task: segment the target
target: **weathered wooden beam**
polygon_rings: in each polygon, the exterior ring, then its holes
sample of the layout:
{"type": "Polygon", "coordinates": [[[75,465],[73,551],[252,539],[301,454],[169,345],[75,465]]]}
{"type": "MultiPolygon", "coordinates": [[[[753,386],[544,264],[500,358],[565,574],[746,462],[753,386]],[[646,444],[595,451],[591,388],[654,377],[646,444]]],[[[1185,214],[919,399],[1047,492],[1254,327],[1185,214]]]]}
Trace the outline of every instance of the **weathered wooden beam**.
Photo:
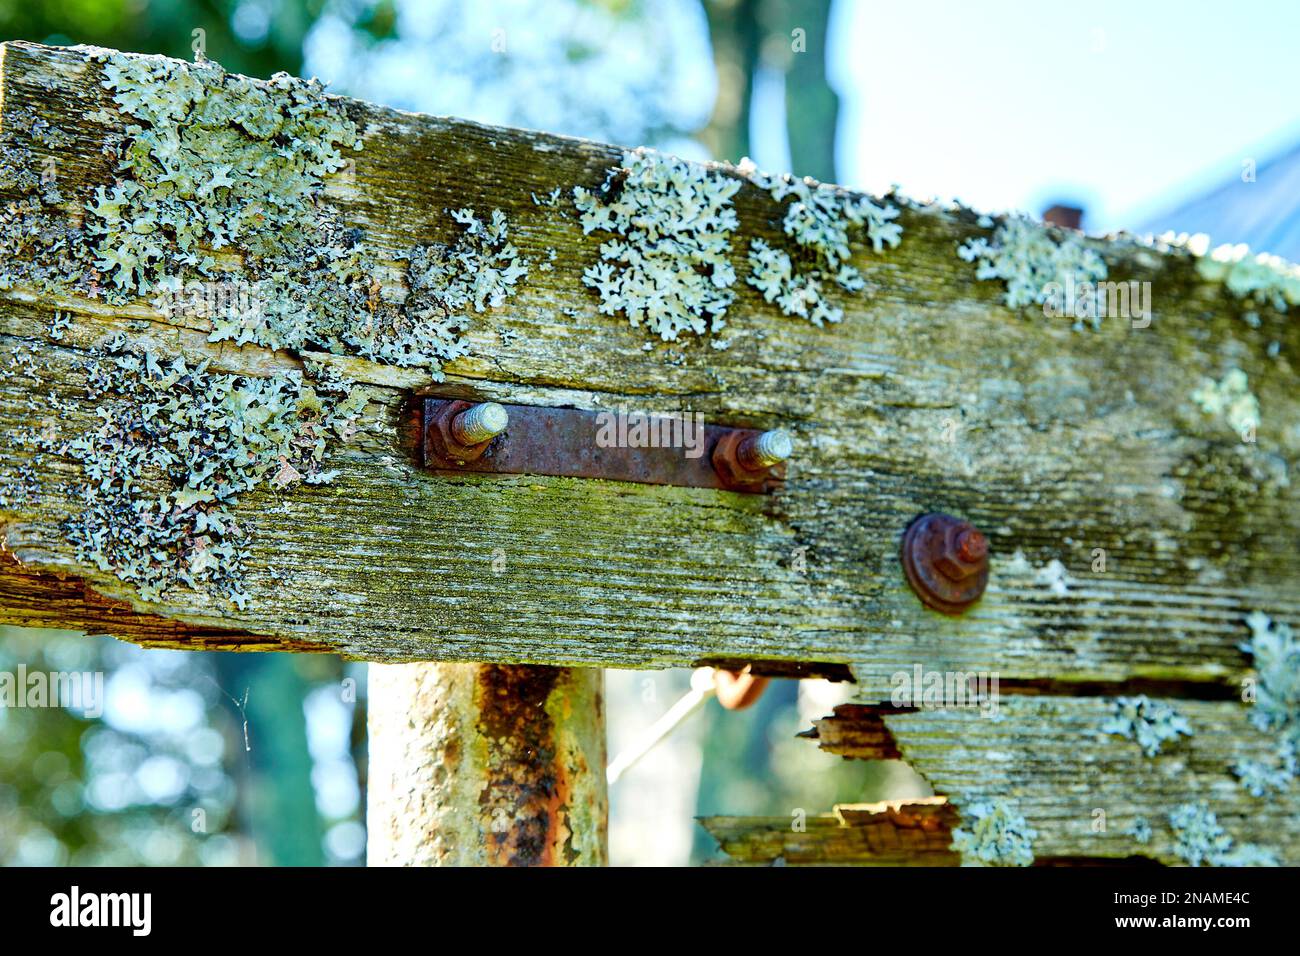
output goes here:
{"type": "Polygon", "coordinates": [[[1138,857],[1173,866],[1189,863],[1189,850],[1209,842],[1204,825],[1199,836],[1174,816],[1181,809],[1204,803],[1231,842],[1220,848],[1232,860],[1247,847],[1256,846],[1285,866],[1300,863],[1300,799],[1292,782],[1279,777],[1279,786],[1254,795],[1244,784],[1238,768],[1247,763],[1262,768],[1277,767],[1279,739],[1250,724],[1248,707],[1239,702],[1150,699],[1184,719],[1190,733],[1174,732],[1150,753],[1137,741],[1103,729],[1117,711],[1117,699],[1100,697],[1004,696],[993,713],[974,708],[933,710],[846,705],[816,724],[816,737],[824,750],[857,759],[903,758],[954,805],[961,826],[974,823],[967,811],[981,803],[1007,806],[1036,832],[1030,843],[1034,859],[1135,861],[1138,857]]]}
{"type": "Polygon", "coordinates": [[[907,801],[838,805],[833,812],[805,818],[708,816],[698,820],[718,842],[721,850],[736,863],[755,865],[803,865],[956,866],[961,857],[950,849],[955,814],[943,797],[907,801]]]}
{"type": "MultiPolygon", "coordinates": [[[[1095,329],[1004,304],[1005,283],[980,279],[957,247],[997,228],[973,213],[888,199],[899,208],[900,244],[877,252],[855,235],[851,260],[870,289],[828,294],[844,321],[821,327],[782,313],[751,286],[750,239],[792,248],[780,225],[788,207],[747,178],[737,191],[730,261],[738,276],[724,331],[662,343],[601,306],[582,275],[600,263],[605,232],[584,233],[571,189],[597,190],[624,156],[609,146],[338,101],[364,146],[340,151],[345,167],[318,174],[324,189],[311,207],[364,245],[374,295],[345,298],[348,310],[395,309],[414,291],[416,249],[454,247],[464,230],[447,210],[503,211],[527,273],[500,307],[470,313],[440,394],[540,405],[698,412],[710,423],[791,429],[797,444],[783,489],[769,496],[531,476],[433,475],[418,468],[414,394],[431,385],[427,369],[397,368],[356,351],[209,342],[213,322],[132,297],[106,302],[113,265],[71,281],[58,243],[90,242],[99,190],[133,178],[117,164],[144,136],[105,82],[103,52],[6,43],[0,68],[0,124],[7,168],[0,195],[8,206],[0,342],[8,364],[0,389],[2,550],[0,620],[16,623],[70,623],[161,646],[319,648],[375,661],[436,660],[660,667],[713,659],[848,663],[869,676],[915,665],[999,671],[1004,678],[1123,681],[1139,678],[1224,683],[1245,673],[1238,622],[1252,608],[1285,620],[1300,614],[1300,483],[1289,479],[1299,449],[1298,328],[1284,312],[1243,302],[1201,275],[1187,250],[1088,240],[1115,279],[1151,282],[1151,325],[1108,319],[1095,329]],[[61,442],[99,427],[102,401],[85,397],[86,359],[115,332],[137,353],[211,363],[208,371],[267,379],[317,360],[357,381],[367,402],[352,434],[332,444],[322,467],[339,472],[332,485],[260,483],[231,512],[247,535],[243,608],[202,588],[174,587],[147,598],[112,570],[78,558],[65,529],[84,508],[74,489],[85,475],[61,442]],[[992,580],[982,603],[960,620],[925,611],[903,583],[897,541],[911,517],[933,509],[958,514],[985,530],[992,544],[992,580]],[[1202,377],[1219,381],[1240,369],[1263,414],[1250,443],[1192,397],[1202,377]],[[69,606],[79,592],[126,603],[132,615],[69,606]],[[49,450],[19,439],[49,432],[49,450]],[[58,197],[39,179],[55,168],[58,197]]],[[[252,276],[260,233],[250,228],[214,255],[224,276],[252,276]]],[[[288,95],[283,85],[253,84],[277,109],[288,95]]],[[[151,59],[174,73],[166,94],[194,69],[151,59]]],[[[187,119],[171,132],[193,138],[202,132],[187,119]]]]}
{"type": "Polygon", "coordinates": [[[473,865],[516,866],[604,865],[607,861],[608,806],[605,779],[605,731],[602,670],[596,669],[485,665],[400,664],[372,666],[369,673],[369,778],[367,812],[369,866],[473,865]]]}

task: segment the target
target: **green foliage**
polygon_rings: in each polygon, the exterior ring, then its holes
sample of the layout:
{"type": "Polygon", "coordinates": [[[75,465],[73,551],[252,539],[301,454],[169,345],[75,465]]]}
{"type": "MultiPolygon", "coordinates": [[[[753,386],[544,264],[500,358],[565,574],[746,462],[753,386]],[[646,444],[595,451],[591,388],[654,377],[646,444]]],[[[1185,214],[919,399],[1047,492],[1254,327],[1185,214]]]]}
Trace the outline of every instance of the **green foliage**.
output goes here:
{"type": "Polygon", "coordinates": [[[95,638],[67,631],[0,627],[0,672],[12,675],[17,670],[103,675],[105,693],[98,708],[115,699],[129,706],[108,709],[100,720],[86,716],[81,708],[56,706],[0,707],[0,866],[33,865],[115,866],[226,864],[236,862],[240,844],[230,831],[236,794],[221,764],[223,752],[235,752],[235,723],[228,746],[218,728],[228,724],[210,709],[217,701],[218,689],[206,679],[208,658],[186,652],[142,649],[107,637],[95,638]]]}
{"type": "Polygon", "coordinates": [[[239,73],[264,77],[282,69],[297,74],[302,66],[302,41],[325,6],[318,0],[279,0],[266,6],[266,18],[248,18],[247,0],[147,0],[43,0],[37,4],[20,0],[0,0],[0,39],[22,39],[51,44],[87,44],[185,58],[192,56],[196,38],[193,31],[201,29],[205,52],[239,73]]]}

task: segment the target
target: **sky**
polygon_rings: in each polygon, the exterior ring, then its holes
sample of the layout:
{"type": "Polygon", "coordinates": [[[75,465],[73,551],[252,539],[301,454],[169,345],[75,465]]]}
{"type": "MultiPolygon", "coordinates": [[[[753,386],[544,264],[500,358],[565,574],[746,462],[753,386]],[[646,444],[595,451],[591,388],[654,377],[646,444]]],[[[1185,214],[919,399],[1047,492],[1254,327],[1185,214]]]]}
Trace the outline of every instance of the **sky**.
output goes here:
{"type": "Polygon", "coordinates": [[[1038,212],[1060,200],[1086,208],[1084,227],[1091,232],[1140,227],[1180,201],[1241,174],[1244,159],[1260,165],[1300,139],[1300,3],[1295,0],[1232,2],[1138,0],[1074,3],[836,0],[830,34],[830,79],[843,98],[837,162],[843,184],[878,192],[897,184],[912,198],[955,198],[981,210],[1038,212]]]}
{"type": "MultiPolygon", "coordinates": [[[[878,193],[896,184],[912,198],[957,199],[982,211],[1039,213],[1056,201],[1083,207],[1089,232],[1158,227],[1161,213],[1239,176],[1248,160],[1261,170],[1271,158],[1300,142],[1300,0],[1095,0],[1075,3],[1026,0],[834,0],[828,55],[830,80],[841,96],[837,178],[845,185],[878,193]]],[[[474,15],[433,16],[456,5],[400,0],[402,39],[372,57],[339,16],[325,16],[307,42],[307,67],[356,95],[416,110],[587,135],[632,144],[636,135],[610,126],[611,116],[641,124],[648,109],[670,115],[669,102],[692,104],[691,116],[671,117],[685,129],[704,121],[714,93],[705,20],[696,0],[645,0],[636,43],[590,19],[595,15],[578,0],[549,7],[543,18],[528,0],[465,0],[474,15]],[[583,37],[605,51],[581,71],[571,62],[566,83],[545,65],[557,38],[583,37]],[[508,36],[515,71],[487,69],[498,60],[488,47],[498,33],[508,36]],[[662,94],[633,113],[623,106],[638,88],[662,94]],[[655,69],[675,79],[672,84],[645,84],[655,69]],[[443,65],[437,83],[430,83],[430,59],[443,65]],[[603,103],[606,113],[579,107],[603,103]],[[557,94],[571,86],[577,97],[557,94]]],[[[761,168],[788,170],[782,75],[771,70],[757,77],[751,134],[753,157],[761,168]]],[[[674,140],[658,144],[687,158],[705,158],[699,143],[674,140]]]]}

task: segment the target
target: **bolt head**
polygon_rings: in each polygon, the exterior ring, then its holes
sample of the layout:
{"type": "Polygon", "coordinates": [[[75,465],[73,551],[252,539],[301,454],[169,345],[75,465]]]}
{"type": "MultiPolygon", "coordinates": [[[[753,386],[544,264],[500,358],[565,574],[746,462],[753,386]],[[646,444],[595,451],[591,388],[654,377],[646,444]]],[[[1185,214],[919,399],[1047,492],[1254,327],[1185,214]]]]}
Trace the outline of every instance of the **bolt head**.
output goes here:
{"type": "Polygon", "coordinates": [[[959,533],[957,540],[957,554],[962,563],[978,563],[986,557],[988,552],[988,545],[987,538],[980,532],[972,527],[968,527],[959,533]]]}
{"type": "Polygon", "coordinates": [[[959,582],[976,574],[986,565],[987,539],[970,525],[963,523],[945,525],[939,550],[934,558],[934,565],[950,580],[959,582]]]}

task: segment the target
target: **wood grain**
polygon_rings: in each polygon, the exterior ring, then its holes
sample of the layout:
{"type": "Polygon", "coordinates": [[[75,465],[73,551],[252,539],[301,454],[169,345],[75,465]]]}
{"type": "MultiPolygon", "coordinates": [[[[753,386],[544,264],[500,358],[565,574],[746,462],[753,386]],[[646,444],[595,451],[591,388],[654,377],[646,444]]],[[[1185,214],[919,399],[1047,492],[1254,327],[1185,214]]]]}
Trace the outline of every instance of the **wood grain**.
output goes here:
{"type": "Polygon", "coordinates": [[[1113,701],[1103,697],[1003,696],[996,717],[983,717],[976,709],[907,710],[849,705],[816,725],[823,750],[869,760],[898,753],[958,810],[984,799],[1012,800],[1038,835],[1034,842],[1034,857],[1121,861],[1141,857],[1169,865],[1181,864],[1168,815],[1181,804],[1205,801],[1236,843],[1253,843],[1276,851],[1283,866],[1300,864],[1300,797],[1294,784],[1283,794],[1255,798],[1241,786],[1229,769],[1236,760],[1274,761],[1277,741],[1250,725],[1246,704],[1220,701],[1165,700],[1190,722],[1194,734],[1166,743],[1158,754],[1149,758],[1135,742],[1099,731],[1113,710],[1113,701]],[[1148,843],[1140,843],[1130,831],[1137,818],[1145,818],[1153,833],[1148,843]]]}
{"type": "MultiPolygon", "coordinates": [[[[704,342],[653,343],[619,317],[602,316],[580,273],[595,260],[599,236],[583,236],[570,203],[538,207],[530,195],[600,184],[621,153],[599,144],[346,102],[366,139],[352,181],[331,181],[327,197],[392,267],[380,280],[400,283],[402,249],[452,239],[448,207],[505,210],[523,256],[541,264],[555,250],[554,270],[534,269],[508,306],[478,317],[441,393],[539,405],[700,412],[713,424],[791,428],[797,443],[784,488],[773,496],[528,476],[438,476],[419,470],[411,437],[413,395],[431,384],[423,375],[338,356],[328,359],[370,388],[366,428],[328,463],[342,472],[336,484],[246,495],[238,512],[252,533],[250,604],[245,611],[182,589],[150,605],[112,575],[78,563],[57,525],[75,504],[59,490],[75,477],[76,463],[47,455],[38,467],[41,494],[0,508],[7,563],[0,566],[0,621],[22,624],[70,623],[149,644],[192,647],[309,646],[375,661],[425,660],[656,667],[713,658],[851,664],[866,686],[910,666],[989,670],[1021,679],[1231,681],[1244,672],[1242,615],[1257,608],[1285,620],[1300,617],[1300,483],[1288,480],[1300,448],[1297,325],[1265,309],[1256,328],[1242,319],[1243,305],[1197,279],[1191,260],[1116,241],[1103,247],[1113,278],[1152,281],[1155,316],[1148,330],[1111,320],[1096,332],[1002,306],[1000,283],[978,281],[956,246],[986,231],[968,211],[907,205],[901,246],[879,254],[857,247],[854,259],[875,293],[844,298],[845,322],[824,329],[781,315],[740,282],[721,351],[704,342]],[[926,612],[905,585],[895,552],[911,517],[935,509],[969,518],[992,540],[990,591],[964,619],[926,612]],[[1196,382],[1234,365],[1246,371],[1264,412],[1257,444],[1243,444],[1222,421],[1204,416],[1189,399],[1196,382]],[[136,616],[71,609],[66,590],[50,594],[51,575],[130,606],[136,616]],[[1064,595],[1039,582],[1036,570],[1056,558],[1070,570],[1064,595]],[[1091,573],[1092,549],[1107,549],[1108,571],[1091,573]],[[507,557],[502,574],[490,567],[497,548],[507,557]]],[[[41,355],[39,381],[8,370],[0,384],[0,426],[8,437],[46,421],[49,410],[26,400],[52,389],[73,406],[59,428],[72,432],[94,420],[74,369],[87,348],[117,329],[170,354],[212,359],[214,369],[257,374],[298,365],[302,356],[206,342],[206,328],[166,319],[142,302],[119,308],[15,286],[0,297],[0,351],[23,347],[41,355]],[[74,316],[61,341],[46,332],[56,307],[74,316]]],[[[4,44],[0,130],[22,142],[21,117],[44,116],[73,139],[59,156],[60,186],[73,218],[96,186],[114,179],[100,148],[108,127],[86,115],[114,109],[85,50],[4,44]]],[[[781,212],[766,194],[747,183],[738,194],[737,270],[749,236],[778,241],[781,212]]],[[[0,471],[12,475],[29,453],[6,441],[0,471]]],[[[35,162],[48,154],[39,142],[24,141],[35,162]]]]}

